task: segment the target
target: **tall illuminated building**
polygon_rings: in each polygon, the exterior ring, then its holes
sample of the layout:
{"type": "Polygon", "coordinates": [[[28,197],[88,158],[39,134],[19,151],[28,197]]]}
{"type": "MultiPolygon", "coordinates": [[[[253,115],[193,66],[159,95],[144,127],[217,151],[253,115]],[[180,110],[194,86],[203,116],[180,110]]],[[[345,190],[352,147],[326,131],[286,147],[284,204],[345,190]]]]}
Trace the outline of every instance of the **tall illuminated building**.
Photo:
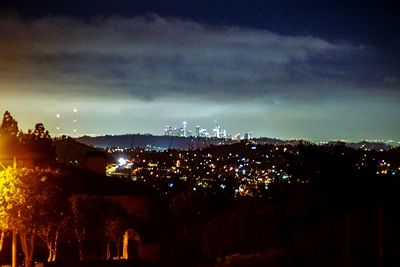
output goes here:
{"type": "Polygon", "coordinates": [[[182,127],[183,131],[183,136],[186,137],[188,136],[187,127],[187,122],[185,121],[183,121],[183,129],[182,127]]]}
{"type": "Polygon", "coordinates": [[[164,133],[166,136],[172,136],[173,134],[173,129],[172,127],[167,125],[165,128],[164,133]]]}
{"type": "Polygon", "coordinates": [[[220,125],[218,125],[217,121],[215,121],[215,125],[213,129],[213,137],[218,138],[220,138],[220,125]]]}
{"type": "Polygon", "coordinates": [[[226,139],[227,138],[227,134],[226,129],[224,129],[220,132],[222,132],[221,138],[222,137],[226,139]]]}

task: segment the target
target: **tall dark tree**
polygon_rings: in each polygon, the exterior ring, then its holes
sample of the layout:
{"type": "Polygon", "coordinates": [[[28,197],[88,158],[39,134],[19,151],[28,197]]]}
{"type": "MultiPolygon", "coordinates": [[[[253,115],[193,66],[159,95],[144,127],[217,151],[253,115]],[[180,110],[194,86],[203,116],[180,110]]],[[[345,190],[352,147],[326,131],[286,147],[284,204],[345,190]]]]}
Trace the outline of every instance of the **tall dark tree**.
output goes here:
{"type": "Polygon", "coordinates": [[[10,112],[6,111],[5,111],[2,122],[0,128],[0,135],[1,139],[0,146],[0,153],[8,155],[9,159],[13,157],[17,147],[18,147],[19,142],[18,141],[19,132],[18,125],[17,121],[11,116],[10,112]]]}
{"type": "Polygon", "coordinates": [[[9,111],[5,111],[5,114],[4,112],[2,123],[0,127],[0,135],[3,136],[11,136],[16,137],[19,131],[18,124],[18,123],[12,116],[9,111]]]}

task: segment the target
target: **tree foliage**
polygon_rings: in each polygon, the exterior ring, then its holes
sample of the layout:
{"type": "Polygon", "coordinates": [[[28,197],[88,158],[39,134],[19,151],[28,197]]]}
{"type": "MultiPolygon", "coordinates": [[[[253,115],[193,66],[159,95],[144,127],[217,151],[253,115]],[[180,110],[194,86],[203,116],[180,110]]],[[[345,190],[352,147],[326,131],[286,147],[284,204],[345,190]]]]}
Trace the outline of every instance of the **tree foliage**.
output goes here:
{"type": "Polygon", "coordinates": [[[30,129],[27,133],[22,132],[18,127],[18,123],[7,110],[4,114],[0,129],[2,152],[6,154],[25,154],[25,151],[29,151],[35,159],[35,164],[48,163],[55,159],[55,150],[52,139],[49,133],[45,128],[43,123],[36,123],[34,130],[30,129]]]}
{"type": "Polygon", "coordinates": [[[59,212],[54,205],[56,201],[58,189],[56,185],[51,181],[55,176],[61,175],[59,171],[48,168],[44,169],[38,168],[13,168],[9,167],[0,172],[0,226],[4,229],[10,229],[18,232],[25,258],[25,266],[30,266],[33,254],[35,238],[38,232],[42,231],[48,227],[53,218],[59,217],[59,212]]]}

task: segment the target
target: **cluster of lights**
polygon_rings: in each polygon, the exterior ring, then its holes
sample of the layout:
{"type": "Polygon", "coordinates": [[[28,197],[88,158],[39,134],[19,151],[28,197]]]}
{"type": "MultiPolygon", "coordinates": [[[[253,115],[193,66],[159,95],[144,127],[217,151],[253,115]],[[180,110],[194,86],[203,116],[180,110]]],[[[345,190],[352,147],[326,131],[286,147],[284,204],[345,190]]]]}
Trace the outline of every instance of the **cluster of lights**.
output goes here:
{"type": "MultiPolygon", "coordinates": [[[[277,155],[278,150],[274,147],[262,154],[258,151],[256,145],[249,144],[246,154],[250,153],[250,155],[243,156],[238,153],[231,153],[223,155],[219,155],[214,153],[205,153],[198,151],[189,151],[153,152],[142,150],[131,150],[129,154],[127,150],[118,148],[108,149],[109,152],[119,154],[123,151],[123,155],[131,155],[127,158],[120,158],[117,165],[111,165],[107,174],[112,175],[123,176],[138,181],[152,183],[166,183],[167,188],[171,190],[175,188],[177,183],[185,183],[189,181],[194,181],[193,191],[204,190],[217,190],[230,191],[235,194],[242,195],[255,196],[260,195],[261,191],[266,190],[271,183],[289,181],[291,177],[288,173],[283,170],[281,160],[277,155]]],[[[287,152],[287,147],[282,150],[287,152]]]]}
{"type": "MultiPolygon", "coordinates": [[[[264,192],[269,190],[273,183],[284,183],[307,184],[310,180],[306,177],[293,177],[290,173],[291,166],[287,160],[287,156],[298,157],[301,153],[297,146],[289,145],[271,145],[263,146],[249,142],[238,145],[239,150],[231,149],[221,152],[218,148],[199,151],[179,151],[175,150],[158,152],[147,151],[143,149],[126,149],[114,148],[107,151],[118,154],[122,151],[127,157],[117,165],[115,172],[120,175],[123,168],[124,176],[140,182],[149,183],[160,191],[176,190],[181,185],[192,183],[192,191],[198,191],[215,192],[220,191],[231,192],[237,196],[262,196],[264,192]]],[[[389,163],[385,160],[380,160],[376,166],[375,153],[364,149],[359,149],[359,161],[354,162],[354,168],[359,170],[363,168],[367,170],[371,167],[377,167],[376,175],[394,175],[400,172],[400,166],[389,163]]],[[[344,151],[339,154],[344,156],[344,151]]]]}

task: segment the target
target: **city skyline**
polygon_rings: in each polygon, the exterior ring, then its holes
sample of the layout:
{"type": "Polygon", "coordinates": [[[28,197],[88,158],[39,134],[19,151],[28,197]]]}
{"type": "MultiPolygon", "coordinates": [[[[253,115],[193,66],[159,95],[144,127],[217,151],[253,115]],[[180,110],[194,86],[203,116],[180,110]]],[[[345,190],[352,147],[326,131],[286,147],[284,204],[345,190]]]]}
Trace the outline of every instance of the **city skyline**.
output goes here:
{"type": "Polygon", "coordinates": [[[399,140],[400,132],[400,93],[399,54],[400,40],[395,27],[398,17],[390,1],[345,2],[329,1],[323,3],[301,2],[264,3],[264,1],[250,1],[246,5],[237,0],[228,5],[210,1],[169,4],[161,1],[151,1],[147,3],[116,1],[111,5],[105,1],[61,1],[56,4],[46,1],[30,4],[6,2],[1,4],[0,33],[2,40],[0,47],[0,108],[10,111],[18,121],[21,129],[25,131],[41,121],[54,137],[58,132],[73,135],[93,134],[97,135],[135,133],[164,134],[164,125],[177,125],[186,120],[192,129],[198,124],[210,130],[214,121],[220,121],[228,132],[235,133],[251,131],[254,137],[297,138],[317,140],[399,140]],[[73,108],[80,110],[74,115],[73,108]]]}

